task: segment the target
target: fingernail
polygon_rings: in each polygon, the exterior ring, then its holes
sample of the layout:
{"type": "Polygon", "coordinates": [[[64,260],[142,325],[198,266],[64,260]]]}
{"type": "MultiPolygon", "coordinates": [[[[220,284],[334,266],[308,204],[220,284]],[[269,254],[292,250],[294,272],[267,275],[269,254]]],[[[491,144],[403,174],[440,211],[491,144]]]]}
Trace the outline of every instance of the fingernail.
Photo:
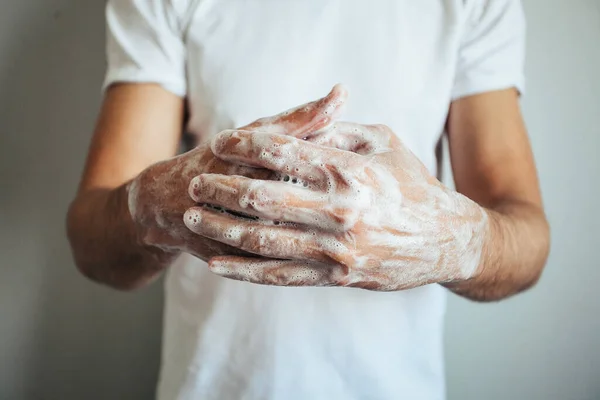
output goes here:
{"type": "Polygon", "coordinates": [[[228,268],[228,264],[227,262],[219,261],[213,261],[209,260],[208,266],[210,271],[215,274],[218,275],[225,277],[229,276],[232,272],[230,268],[228,268]]]}
{"type": "Polygon", "coordinates": [[[337,92],[343,100],[344,99],[345,99],[348,93],[348,88],[345,84],[339,83],[338,83],[333,87],[332,92],[337,92]]]}
{"type": "Polygon", "coordinates": [[[194,228],[198,226],[201,222],[201,214],[198,209],[190,208],[184,214],[184,223],[189,229],[194,230],[194,228]]]}
{"type": "Polygon", "coordinates": [[[194,201],[198,202],[199,200],[199,193],[201,193],[201,184],[202,184],[200,176],[196,176],[191,180],[188,188],[188,192],[190,196],[194,201]]]}

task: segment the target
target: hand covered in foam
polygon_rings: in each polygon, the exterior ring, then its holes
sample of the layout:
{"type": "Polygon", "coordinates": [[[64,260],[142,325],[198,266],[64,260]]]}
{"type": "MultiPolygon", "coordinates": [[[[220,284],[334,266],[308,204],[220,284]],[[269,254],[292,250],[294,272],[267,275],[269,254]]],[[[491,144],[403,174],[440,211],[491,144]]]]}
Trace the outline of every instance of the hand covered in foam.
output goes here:
{"type": "Polygon", "coordinates": [[[471,200],[442,186],[387,126],[335,122],[327,128],[300,138],[285,136],[259,129],[224,131],[212,140],[212,151],[222,160],[277,172],[275,180],[207,173],[195,177],[188,188],[194,201],[236,211],[252,218],[243,218],[202,206],[189,208],[183,219],[190,230],[200,235],[263,257],[220,256],[210,259],[209,266],[214,273],[230,278],[264,284],[290,286],[348,286],[385,291],[406,289],[427,284],[465,280],[473,276],[479,265],[488,222],[486,212],[471,200]]]}
{"type": "MultiPolygon", "coordinates": [[[[215,255],[226,254],[249,255],[239,249],[209,238],[199,236],[187,229],[183,221],[183,216],[186,210],[196,204],[188,195],[188,189],[191,179],[201,173],[219,174],[219,176],[233,175],[257,179],[270,179],[274,176],[271,171],[216,158],[210,148],[210,143],[205,143],[182,155],[153,165],[144,171],[127,186],[129,209],[141,242],[146,245],[157,247],[168,252],[185,251],[205,260],[215,255]]],[[[272,117],[261,119],[239,129],[244,130],[254,129],[272,133],[293,135],[301,137],[329,126],[339,113],[347,92],[337,86],[327,97],[272,117]]]]}

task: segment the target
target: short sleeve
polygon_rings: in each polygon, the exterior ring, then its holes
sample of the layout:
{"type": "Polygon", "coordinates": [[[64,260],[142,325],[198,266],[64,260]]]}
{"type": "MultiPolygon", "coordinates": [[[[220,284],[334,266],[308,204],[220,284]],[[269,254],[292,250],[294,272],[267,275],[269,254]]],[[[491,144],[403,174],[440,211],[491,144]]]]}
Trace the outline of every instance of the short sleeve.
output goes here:
{"type": "Polygon", "coordinates": [[[118,82],[156,83],[179,96],[185,96],[186,92],[185,53],[185,47],[177,16],[167,0],[109,0],[106,9],[106,22],[107,40],[106,44],[107,58],[107,69],[104,82],[103,89],[118,82]]]}
{"type": "Polygon", "coordinates": [[[453,100],[458,98],[494,90],[499,90],[514,87],[522,94],[525,89],[524,69],[526,24],[523,9],[520,0],[472,0],[467,11],[468,15],[458,57],[458,62],[452,94],[453,100]]]}

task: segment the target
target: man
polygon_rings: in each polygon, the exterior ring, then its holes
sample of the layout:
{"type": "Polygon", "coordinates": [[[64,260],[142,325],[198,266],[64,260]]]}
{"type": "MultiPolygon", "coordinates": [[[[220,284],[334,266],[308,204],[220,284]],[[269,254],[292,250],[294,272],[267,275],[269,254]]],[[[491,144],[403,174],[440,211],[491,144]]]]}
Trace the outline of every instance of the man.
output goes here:
{"type": "Polygon", "coordinates": [[[105,97],[80,188],[68,214],[68,230],[77,266],[90,279],[124,290],[138,288],[167,271],[162,366],[157,397],[161,399],[443,399],[442,324],[447,290],[480,302],[499,300],[531,287],[541,274],[548,252],[549,232],[543,211],[533,159],[517,101],[523,89],[524,20],[518,0],[449,0],[313,1],[113,0],[107,5],[108,65],[105,97]],[[443,186],[432,176],[437,167],[435,148],[443,131],[447,130],[457,193],[443,186]],[[198,147],[174,159],[184,129],[196,136],[198,147]],[[336,85],[327,97],[271,118],[264,118],[318,97],[337,82],[347,83],[351,93],[336,85]]]}

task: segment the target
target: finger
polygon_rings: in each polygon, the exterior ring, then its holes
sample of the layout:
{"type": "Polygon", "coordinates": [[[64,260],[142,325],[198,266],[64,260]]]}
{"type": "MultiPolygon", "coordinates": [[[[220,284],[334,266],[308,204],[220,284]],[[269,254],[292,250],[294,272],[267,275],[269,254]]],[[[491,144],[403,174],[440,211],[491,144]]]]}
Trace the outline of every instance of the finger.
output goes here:
{"type": "Polygon", "coordinates": [[[340,116],[343,111],[348,94],[346,88],[339,84],[334,86],[330,93],[325,97],[313,102],[308,103],[294,108],[274,116],[260,119],[240,129],[290,135],[296,137],[301,137],[311,132],[318,131],[327,127],[340,116]]]}
{"type": "Polygon", "coordinates": [[[251,257],[254,255],[242,250],[208,238],[203,238],[188,230],[188,233],[183,235],[186,244],[185,245],[184,251],[200,259],[207,261],[212,257],[217,255],[240,256],[251,257]]]}
{"type": "Polygon", "coordinates": [[[227,256],[212,258],[209,262],[209,268],[213,273],[231,279],[266,285],[285,286],[336,286],[342,281],[345,275],[345,268],[339,265],[320,263],[310,263],[292,260],[272,260],[261,258],[256,259],[240,257],[227,256]]]}
{"type": "Polygon", "coordinates": [[[358,208],[346,206],[342,203],[338,205],[332,203],[328,195],[303,188],[309,184],[303,184],[294,178],[289,182],[299,182],[299,187],[288,183],[251,179],[239,176],[231,176],[211,174],[203,174],[192,179],[189,188],[189,194],[195,202],[214,205],[264,219],[288,222],[312,226],[329,231],[345,231],[355,224],[359,213],[358,208]]]}
{"type": "MultiPolygon", "coordinates": [[[[325,256],[321,254],[316,238],[316,232],[303,230],[293,226],[283,225],[277,225],[264,221],[254,221],[235,217],[225,213],[200,207],[191,207],[184,215],[184,224],[194,233],[240,249],[251,253],[274,258],[305,259],[321,261],[325,261],[325,256]]],[[[321,233],[320,238],[324,237],[321,233]]]]}
{"type": "Polygon", "coordinates": [[[270,179],[274,178],[274,172],[263,168],[256,168],[248,166],[231,163],[215,157],[211,152],[212,158],[204,164],[203,172],[214,174],[237,175],[255,179],[270,179]]]}
{"type": "Polygon", "coordinates": [[[326,147],[331,147],[346,151],[350,151],[358,154],[365,155],[379,153],[391,150],[392,131],[386,125],[365,125],[348,122],[334,122],[329,129],[319,132],[311,133],[302,139],[326,147]]]}
{"type": "Polygon", "coordinates": [[[274,172],[269,170],[231,163],[215,157],[210,148],[210,143],[204,143],[184,155],[178,157],[179,162],[176,167],[181,175],[191,179],[199,173],[199,169],[206,173],[210,173],[230,175],[239,175],[257,179],[273,179],[274,172]]]}
{"type": "Polygon", "coordinates": [[[230,162],[268,169],[300,178],[309,182],[326,183],[330,173],[325,166],[329,165],[334,166],[341,171],[349,171],[351,167],[361,165],[365,159],[361,156],[351,152],[322,146],[288,136],[247,131],[232,130],[221,132],[215,136],[211,144],[212,151],[219,158],[230,162]]]}

